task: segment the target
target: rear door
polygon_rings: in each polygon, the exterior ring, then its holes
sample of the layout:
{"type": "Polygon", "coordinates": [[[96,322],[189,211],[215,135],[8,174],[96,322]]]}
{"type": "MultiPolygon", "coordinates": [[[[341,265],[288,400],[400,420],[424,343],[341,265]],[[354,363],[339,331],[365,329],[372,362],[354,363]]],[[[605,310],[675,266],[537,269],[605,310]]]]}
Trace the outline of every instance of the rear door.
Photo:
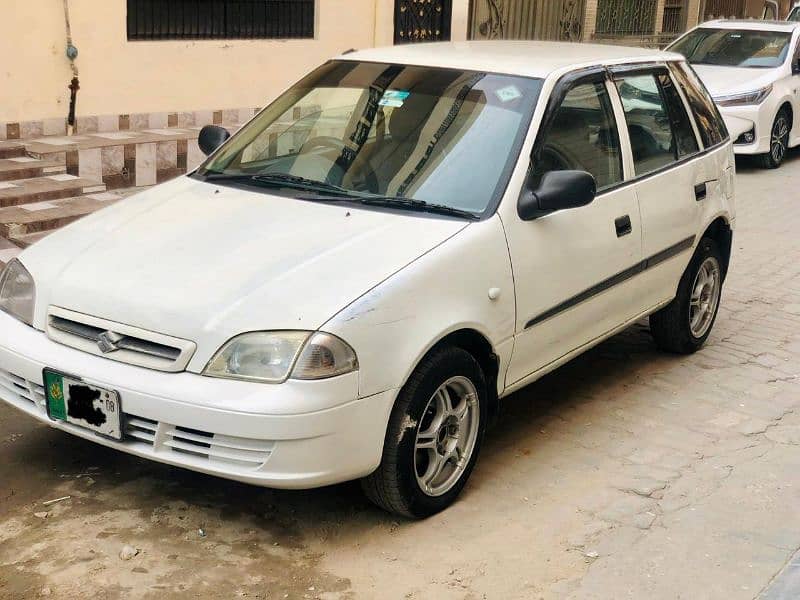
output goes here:
{"type": "Polygon", "coordinates": [[[690,118],[681,93],[665,64],[650,67],[615,71],[614,78],[624,110],[631,146],[636,191],[642,222],[642,298],[648,307],[654,307],[673,297],[679,280],[687,264],[697,240],[697,229],[702,213],[701,202],[720,185],[715,171],[707,168],[697,131],[690,118]]]}

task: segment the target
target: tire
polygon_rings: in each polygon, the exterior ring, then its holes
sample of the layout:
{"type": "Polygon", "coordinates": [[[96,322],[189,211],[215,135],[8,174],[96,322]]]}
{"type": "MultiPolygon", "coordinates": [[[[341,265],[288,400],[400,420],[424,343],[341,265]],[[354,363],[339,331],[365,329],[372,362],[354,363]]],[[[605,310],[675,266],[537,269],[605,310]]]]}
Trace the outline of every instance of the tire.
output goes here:
{"type": "Polygon", "coordinates": [[[724,280],[723,259],[716,243],[710,238],[702,238],[692,259],[680,281],[677,294],[670,304],[650,316],[650,329],[657,346],[664,351],[682,354],[692,354],[704,345],[713,328],[720,304],[722,287],[724,280]],[[715,282],[709,284],[713,289],[703,285],[700,293],[701,269],[716,278],[715,282]],[[702,314],[704,319],[696,320],[702,314]]]}
{"type": "Polygon", "coordinates": [[[474,467],[481,447],[488,417],[486,379],[477,361],[465,350],[454,347],[442,347],[424,359],[401,390],[391,414],[385,439],[382,461],[376,471],[361,481],[364,492],[373,503],[390,512],[406,517],[420,519],[436,514],[451,505],[460,494],[474,467]],[[447,404],[440,392],[443,387],[447,390],[453,412],[445,418],[447,404]],[[438,464],[442,465],[439,476],[430,478],[431,487],[426,491],[423,487],[426,476],[434,475],[438,464]],[[417,444],[432,443],[430,448],[420,449],[417,444]],[[447,461],[434,461],[444,455],[452,457],[447,461]],[[461,419],[457,414],[463,411],[461,419]]]}
{"type": "Polygon", "coordinates": [[[758,156],[758,162],[762,168],[771,169],[777,169],[783,164],[788,150],[789,136],[791,129],[791,122],[789,112],[784,108],[778,112],[772,126],[770,138],[770,152],[758,156]]]}

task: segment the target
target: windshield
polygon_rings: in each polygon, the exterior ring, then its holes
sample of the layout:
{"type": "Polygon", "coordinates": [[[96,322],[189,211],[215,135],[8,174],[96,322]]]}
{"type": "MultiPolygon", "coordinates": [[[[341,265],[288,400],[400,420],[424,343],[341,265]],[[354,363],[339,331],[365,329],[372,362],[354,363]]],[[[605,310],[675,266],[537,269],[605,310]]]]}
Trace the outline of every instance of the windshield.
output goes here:
{"type": "Polygon", "coordinates": [[[783,64],[787,58],[791,37],[791,33],[785,32],[702,28],[691,32],[676,42],[669,50],[683,54],[691,64],[739,67],[774,68],[783,64]]]}
{"type": "Polygon", "coordinates": [[[292,178],[291,196],[307,198],[302,182],[310,183],[312,191],[332,189],[342,193],[409,199],[479,214],[491,209],[505,189],[529,125],[542,82],[538,79],[438,68],[338,61],[326,64],[294,86],[233,137],[223,149],[203,165],[197,173],[218,180],[252,175],[260,180],[285,181],[292,178]]]}
{"type": "Polygon", "coordinates": [[[800,6],[795,6],[792,10],[787,19],[788,21],[799,22],[800,22],[800,6]]]}

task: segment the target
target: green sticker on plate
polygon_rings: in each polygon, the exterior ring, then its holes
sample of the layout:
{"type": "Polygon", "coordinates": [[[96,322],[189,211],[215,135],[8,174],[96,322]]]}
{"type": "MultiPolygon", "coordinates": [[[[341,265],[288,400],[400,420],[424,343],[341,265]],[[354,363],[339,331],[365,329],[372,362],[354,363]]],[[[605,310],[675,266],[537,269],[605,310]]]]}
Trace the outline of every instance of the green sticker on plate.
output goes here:
{"type": "Polygon", "coordinates": [[[49,414],[51,418],[59,420],[66,420],[67,416],[66,405],[63,386],[63,377],[55,373],[47,371],[44,378],[46,394],[48,400],[49,414]]]}

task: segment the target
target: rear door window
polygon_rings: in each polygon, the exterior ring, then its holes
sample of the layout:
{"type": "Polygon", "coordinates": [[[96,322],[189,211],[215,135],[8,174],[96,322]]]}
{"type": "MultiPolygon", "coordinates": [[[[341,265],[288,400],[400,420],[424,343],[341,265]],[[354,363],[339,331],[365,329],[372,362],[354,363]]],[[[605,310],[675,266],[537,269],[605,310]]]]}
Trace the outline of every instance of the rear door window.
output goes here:
{"type": "Polygon", "coordinates": [[[672,123],[665,99],[660,88],[656,73],[621,75],[616,81],[626,117],[636,174],[641,175],[666,167],[678,160],[678,147],[672,127],[672,123]]]}
{"type": "Polygon", "coordinates": [[[670,75],[665,71],[657,75],[657,80],[663,96],[671,122],[679,160],[699,152],[699,145],[685,105],[670,75]]]}
{"type": "Polygon", "coordinates": [[[692,110],[704,147],[709,148],[717,145],[728,139],[729,135],[724,122],[713,100],[693,70],[687,63],[671,63],[672,71],[678,83],[682,88],[692,110]]]}

